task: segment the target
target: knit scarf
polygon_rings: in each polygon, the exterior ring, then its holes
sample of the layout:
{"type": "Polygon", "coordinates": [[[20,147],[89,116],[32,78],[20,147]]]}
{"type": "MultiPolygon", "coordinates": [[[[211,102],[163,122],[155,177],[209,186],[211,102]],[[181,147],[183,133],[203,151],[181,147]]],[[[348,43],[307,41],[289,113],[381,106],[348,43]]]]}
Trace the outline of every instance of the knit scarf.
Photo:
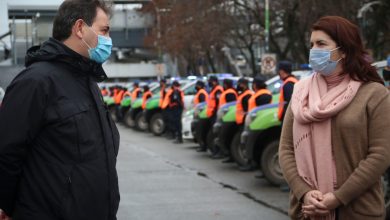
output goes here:
{"type": "MultiPolygon", "coordinates": [[[[343,80],[336,86],[329,88],[325,79],[319,73],[314,73],[311,77],[300,81],[295,85],[291,103],[291,108],[294,116],[293,129],[293,140],[295,156],[298,172],[300,177],[313,188],[319,190],[324,194],[334,191],[334,184],[337,180],[335,174],[335,164],[333,160],[331,130],[331,118],[347,106],[355,96],[362,83],[352,80],[347,73],[343,80]]],[[[324,219],[328,220],[335,219],[335,213],[333,209],[327,217],[317,217],[313,219],[324,219]]]]}

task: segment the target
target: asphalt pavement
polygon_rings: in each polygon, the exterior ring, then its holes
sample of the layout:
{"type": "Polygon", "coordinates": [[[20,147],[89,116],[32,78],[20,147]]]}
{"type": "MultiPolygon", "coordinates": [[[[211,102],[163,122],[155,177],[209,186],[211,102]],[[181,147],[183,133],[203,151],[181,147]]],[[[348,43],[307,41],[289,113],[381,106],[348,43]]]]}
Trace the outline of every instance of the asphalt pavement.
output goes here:
{"type": "Polygon", "coordinates": [[[211,159],[208,154],[195,152],[196,143],[188,142],[177,145],[162,137],[156,137],[149,133],[138,132],[118,124],[118,128],[121,135],[121,142],[117,165],[121,197],[121,201],[118,213],[118,220],[207,220],[211,219],[232,220],[287,220],[288,193],[282,192],[278,188],[271,186],[264,178],[256,178],[257,172],[239,172],[235,164],[225,164],[218,160],[211,159]]]}

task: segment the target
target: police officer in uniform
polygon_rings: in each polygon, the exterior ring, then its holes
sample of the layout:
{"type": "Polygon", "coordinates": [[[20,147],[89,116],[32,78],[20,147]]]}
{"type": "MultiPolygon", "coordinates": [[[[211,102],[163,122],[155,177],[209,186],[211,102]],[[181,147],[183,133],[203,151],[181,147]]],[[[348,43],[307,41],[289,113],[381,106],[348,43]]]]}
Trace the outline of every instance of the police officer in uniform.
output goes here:
{"type": "Polygon", "coordinates": [[[272,96],[271,92],[267,89],[267,85],[266,85],[264,77],[256,76],[258,77],[255,77],[252,84],[252,88],[255,93],[253,95],[249,100],[248,112],[259,106],[267,104],[270,104],[272,101],[272,96]]]}
{"type": "MultiPolygon", "coordinates": [[[[224,79],[223,84],[224,91],[222,93],[219,99],[219,108],[227,103],[232,102],[237,100],[238,95],[233,85],[233,81],[230,79],[224,79]]],[[[215,152],[212,152],[212,154],[211,158],[216,159],[220,159],[225,157],[224,153],[222,151],[220,146],[216,145],[214,146],[215,152]]],[[[218,133],[213,135],[219,136],[222,135],[218,133]]],[[[221,137],[218,138],[221,139],[221,137]]]]}
{"type": "Polygon", "coordinates": [[[294,84],[298,81],[292,74],[292,64],[288,61],[281,61],[278,66],[278,71],[280,79],[284,81],[281,87],[279,100],[278,117],[280,121],[283,121],[284,117],[286,111],[292,95],[294,87],[294,84]]]}
{"type": "MultiPolygon", "coordinates": [[[[257,107],[267,104],[270,104],[272,101],[272,95],[270,91],[267,88],[264,77],[256,76],[258,77],[255,77],[252,84],[252,88],[255,93],[252,95],[248,101],[248,113],[257,107]]],[[[255,169],[255,165],[254,161],[248,161],[248,164],[247,164],[238,168],[242,171],[250,171],[255,169]]]]}
{"type": "Polygon", "coordinates": [[[196,150],[199,152],[203,152],[207,151],[206,138],[208,134],[208,132],[213,131],[209,129],[212,127],[216,120],[216,116],[219,105],[219,99],[223,91],[223,87],[219,85],[218,78],[214,76],[211,76],[208,81],[208,84],[211,89],[207,103],[207,108],[206,113],[209,119],[205,120],[201,120],[197,127],[198,141],[200,145],[200,147],[196,150]]]}
{"type": "Polygon", "coordinates": [[[167,93],[166,89],[167,87],[167,82],[165,79],[161,79],[160,82],[160,95],[159,106],[161,109],[163,119],[165,127],[165,130],[163,136],[168,138],[169,134],[168,130],[169,116],[168,111],[169,113],[168,106],[168,102],[165,103],[164,101],[167,93]]]}
{"type": "Polygon", "coordinates": [[[148,85],[144,85],[146,86],[143,86],[143,90],[142,103],[142,109],[144,110],[146,108],[146,104],[149,98],[151,98],[153,95],[148,85]]]}
{"type": "MultiPolygon", "coordinates": [[[[295,83],[299,81],[292,75],[292,64],[288,61],[281,61],[278,66],[278,71],[280,79],[283,80],[283,83],[280,90],[279,102],[278,113],[278,118],[282,123],[282,128],[283,126],[283,121],[285,114],[293,93],[295,83]]],[[[280,186],[280,190],[285,192],[289,191],[289,186],[285,183],[280,186]]]]}
{"type": "Polygon", "coordinates": [[[172,114],[170,106],[169,108],[170,101],[170,97],[174,90],[173,85],[165,92],[165,93],[161,106],[162,112],[163,110],[163,116],[165,127],[165,131],[164,136],[168,139],[174,139],[175,137],[173,126],[172,119],[172,114]]]}
{"type": "Polygon", "coordinates": [[[205,83],[202,81],[200,80],[196,82],[195,87],[195,88],[197,92],[195,96],[193,102],[195,107],[198,103],[206,102],[208,98],[208,94],[204,87],[205,87],[205,83]]]}
{"type": "Polygon", "coordinates": [[[133,103],[136,99],[141,97],[141,93],[142,93],[140,88],[139,87],[139,82],[137,81],[135,81],[133,85],[133,89],[131,93],[131,100],[133,103]]]}
{"type": "Polygon", "coordinates": [[[237,100],[238,95],[236,90],[234,89],[233,82],[231,79],[225,79],[224,78],[223,85],[224,90],[220,97],[219,102],[219,107],[220,107],[229,102],[232,102],[237,100]]]}
{"type": "Polygon", "coordinates": [[[175,80],[172,84],[172,92],[169,96],[170,119],[171,126],[173,130],[173,133],[175,137],[174,143],[183,143],[182,134],[182,121],[181,121],[183,109],[184,109],[184,95],[183,91],[181,91],[179,82],[175,80]]]}
{"type": "MultiPolygon", "coordinates": [[[[249,88],[249,81],[245,78],[241,77],[238,81],[237,88],[237,92],[238,90],[239,94],[236,105],[236,119],[237,129],[235,133],[234,134],[238,133],[242,133],[241,132],[243,128],[243,124],[246,113],[248,112],[249,100],[253,93],[249,88]]],[[[223,148],[225,152],[226,156],[227,154],[228,158],[222,162],[227,163],[234,162],[233,158],[231,156],[230,147],[228,146],[223,146],[226,148],[223,148]]]]}
{"type": "Polygon", "coordinates": [[[118,91],[114,98],[116,113],[116,121],[121,121],[123,118],[123,114],[121,104],[122,100],[124,96],[128,89],[122,86],[118,86],[118,91]]]}

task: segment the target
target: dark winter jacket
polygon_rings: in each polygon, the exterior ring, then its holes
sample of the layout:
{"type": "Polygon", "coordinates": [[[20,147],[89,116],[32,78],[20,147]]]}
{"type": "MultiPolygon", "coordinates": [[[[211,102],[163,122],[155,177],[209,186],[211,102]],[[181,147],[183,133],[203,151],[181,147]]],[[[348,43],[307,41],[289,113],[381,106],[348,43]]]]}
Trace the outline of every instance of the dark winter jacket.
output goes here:
{"type": "Polygon", "coordinates": [[[96,83],[106,78],[101,65],[83,57],[58,41],[50,39],[40,47],[34,47],[29,50],[26,57],[26,68],[16,77],[8,88],[0,110],[0,207],[15,220],[115,220],[119,202],[119,194],[116,167],[116,160],[119,144],[119,134],[107,111],[96,83]]]}

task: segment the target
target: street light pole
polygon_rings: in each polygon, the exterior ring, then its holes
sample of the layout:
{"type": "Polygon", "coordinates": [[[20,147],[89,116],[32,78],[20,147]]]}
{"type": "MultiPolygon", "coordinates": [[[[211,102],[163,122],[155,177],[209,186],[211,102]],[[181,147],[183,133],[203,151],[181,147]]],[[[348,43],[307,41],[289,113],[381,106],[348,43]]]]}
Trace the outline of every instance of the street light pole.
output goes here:
{"type": "Polygon", "coordinates": [[[265,0],[265,51],[268,52],[269,52],[269,0],[265,0]]]}
{"type": "Polygon", "coordinates": [[[156,14],[157,26],[157,39],[158,55],[158,59],[160,63],[161,61],[161,49],[160,45],[161,41],[160,43],[161,37],[161,20],[160,16],[159,9],[154,1],[152,1],[154,0],[150,1],[153,5],[155,9],[156,14]]]}
{"type": "Polygon", "coordinates": [[[17,57],[16,40],[16,27],[15,16],[13,16],[12,23],[12,50],[13,60],[13,64],[17,64],[17,57]]]}
{"type": "Polygon", "coordinates": [[[161,77],[161,76],[163,73],[162,69],[163,67],[162,62],[162,58],[161,45],[160,47],[161,41],[161,20],[160,13],[159,9],[154,1],[154,0],[149,1],[153,4],[156,13],[157,29],[157,40],[158,58],[158,62],[156,66],[157,68],[157,77],[159,81],[161,77]]]}
{"type": "Polygon", "coordinates": [[[370,7],[376,4],[381,4],[381,1],[374,1],[364,4],[359,10],[357,16],[358,20],[360,21],[362,33],[363,37],[365,37],[365,27],[366,25],[365,12],[372,8],[370,7]]]}

